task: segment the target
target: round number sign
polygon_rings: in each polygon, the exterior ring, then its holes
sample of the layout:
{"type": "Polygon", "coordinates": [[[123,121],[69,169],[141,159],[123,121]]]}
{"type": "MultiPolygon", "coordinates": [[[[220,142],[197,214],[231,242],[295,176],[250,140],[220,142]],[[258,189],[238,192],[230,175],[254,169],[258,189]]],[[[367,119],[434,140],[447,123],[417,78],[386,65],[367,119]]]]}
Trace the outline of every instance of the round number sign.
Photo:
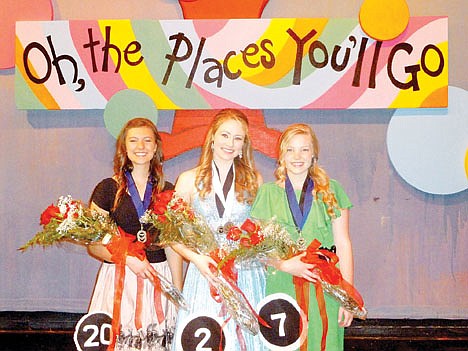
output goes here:
{"type": "Polygon", "coordinates": [[[75,328],[74,337],[75,344],[78,351],[106,351],[108,346],[110,345],[112,326],[112,318],[107,313],[99,312],[86,314],[79,320],[75,328]]]}
{"type": "Polygon", "coordinates": [[[297,303],[293,298],[285,294],[280,293],[269,295],[258,305],[259,315],[270,327],[264,326],[260,324],[260,330],[261,336],[266,346],[273,350],[289,351],[298,349],[303,339],[302,337],[307,328],[301,328],[301,325],[306,325],[305,316],[302,312],[297,303]]]}

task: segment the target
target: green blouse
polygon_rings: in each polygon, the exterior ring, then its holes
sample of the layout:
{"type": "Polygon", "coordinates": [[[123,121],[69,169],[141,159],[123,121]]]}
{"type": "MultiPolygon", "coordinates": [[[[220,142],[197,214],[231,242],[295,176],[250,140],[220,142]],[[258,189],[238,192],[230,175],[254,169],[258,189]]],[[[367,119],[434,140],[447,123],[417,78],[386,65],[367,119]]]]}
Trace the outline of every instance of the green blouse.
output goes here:
{"type": "MultiPolygon", "coordinates": [[[[285,189],[273,182],[262,184],[259,190],[256,198],[251,210],[251,216],[258,219],[269,219],[276,216],[276,221],[282,225],[290,234],[293,240],[299,239],[299,233],[295,226],[293,218],[289,208],[285,189]]],[[[333,246],[333,236],[331,219],[326,210],[326,204],[319,198],[314,200],[311,210],[302,230],[302,234],[308,245],[315,238],[321,242],[322,246],[329,247],[333,246]]],[[[351,201],[340,184],[336,180],[330,179],[330,189],[334,193],[340,209],[346,209],[352,207],[351,201]]],[[[296,189],[296,196],[299,201],[301,191],[296,189]]],[[[338,208],[335,212],[338,217],[342,214],[338,208]]]]}

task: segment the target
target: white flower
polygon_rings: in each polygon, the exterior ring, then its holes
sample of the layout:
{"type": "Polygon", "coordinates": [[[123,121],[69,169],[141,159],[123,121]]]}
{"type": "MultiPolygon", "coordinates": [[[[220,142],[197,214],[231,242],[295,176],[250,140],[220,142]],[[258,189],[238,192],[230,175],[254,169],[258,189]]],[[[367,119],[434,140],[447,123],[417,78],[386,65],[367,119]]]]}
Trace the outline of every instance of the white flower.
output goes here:
{"type": "Polygon", "coordinates": [[[71,195],[66,195],[68,196],[60,196],[59,200],[57,205],[59,209],[61,214],[64,215],[67,213],[68,209],[69,208],[72,201],[72,199],[71,195]]]}
{"type": "Polygon", "coordinates": [[[74,216],[69,216],[61,222],[57,228],[57,232],[61,233],[65,233],[72,229],[76,228],[77,226],[76,222],[73,217],[74,216]]]}

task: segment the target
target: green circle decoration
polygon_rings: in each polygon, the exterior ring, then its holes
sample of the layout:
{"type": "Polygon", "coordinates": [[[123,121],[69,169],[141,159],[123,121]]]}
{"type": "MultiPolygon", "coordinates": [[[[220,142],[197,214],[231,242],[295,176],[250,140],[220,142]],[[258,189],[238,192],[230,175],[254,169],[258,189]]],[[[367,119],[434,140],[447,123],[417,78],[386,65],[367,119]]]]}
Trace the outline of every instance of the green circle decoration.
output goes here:
{"type": "Polygon", "coordinates": [[[152,99],[146,94],[140,90],[126,89],[118,92],[109,99],[104,111],[104,121],[106,128],[112,136],[117,137],[124,124],[129,120],[136,117],[144,117],[150,119],[157,126],[158,116],[158,111],[152,99]]]}

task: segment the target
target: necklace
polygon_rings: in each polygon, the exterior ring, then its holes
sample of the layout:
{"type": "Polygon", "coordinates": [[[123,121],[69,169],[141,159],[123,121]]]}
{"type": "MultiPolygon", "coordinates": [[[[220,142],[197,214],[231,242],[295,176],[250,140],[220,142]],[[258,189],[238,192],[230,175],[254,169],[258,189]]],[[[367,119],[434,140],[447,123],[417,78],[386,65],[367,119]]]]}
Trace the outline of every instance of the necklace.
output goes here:
{"type": "Polygon", "coordinates": [[[286,175],[285,185],[285,189],[288,203],[299,237],[296,243],[301,251],[306,249],[306,243],[304,238],[302,234],[302,230],[312,207],[313,199],[312,191],[314,186],[313,180],[308,176],[305,180],[301,192],[300,201],[298,202],[291,182],[288,176],[286,175]]]}

